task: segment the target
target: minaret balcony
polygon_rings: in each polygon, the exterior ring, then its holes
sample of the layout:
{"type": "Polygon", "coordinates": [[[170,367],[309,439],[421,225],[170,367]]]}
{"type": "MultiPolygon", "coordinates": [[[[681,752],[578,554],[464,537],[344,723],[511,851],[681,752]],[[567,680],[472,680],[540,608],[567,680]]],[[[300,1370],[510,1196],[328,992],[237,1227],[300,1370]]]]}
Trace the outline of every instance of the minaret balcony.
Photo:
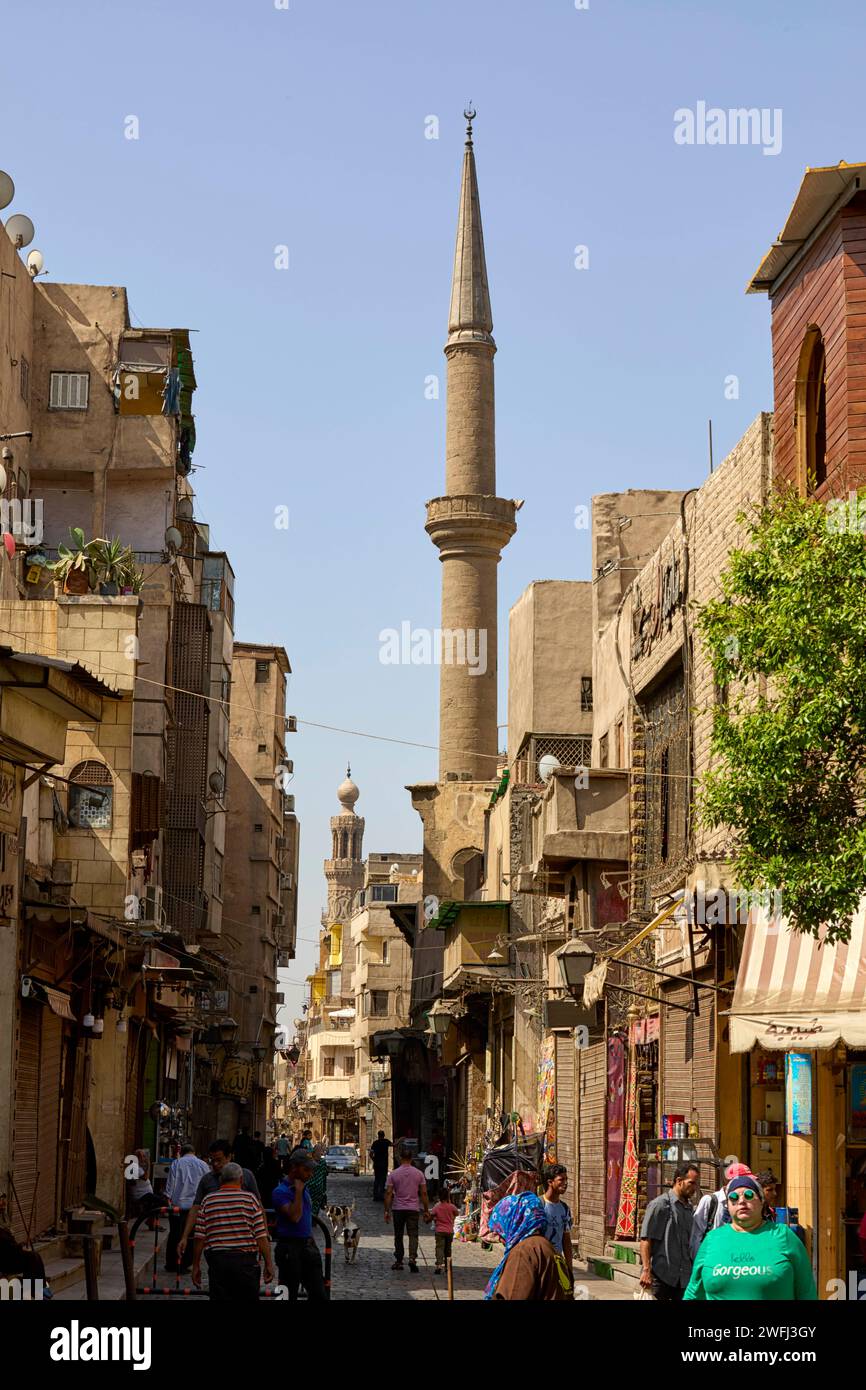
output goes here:
{"type": "Polygon", "coordinates": [[[427,504],[427,519],[425,527],[434,544],[445,550],[459,549],[468,546],[498,553],[508,542],[516,530],[515,514],[521,504],[517,500],[473,494],[453,494],[430,499],[427,504]]]}

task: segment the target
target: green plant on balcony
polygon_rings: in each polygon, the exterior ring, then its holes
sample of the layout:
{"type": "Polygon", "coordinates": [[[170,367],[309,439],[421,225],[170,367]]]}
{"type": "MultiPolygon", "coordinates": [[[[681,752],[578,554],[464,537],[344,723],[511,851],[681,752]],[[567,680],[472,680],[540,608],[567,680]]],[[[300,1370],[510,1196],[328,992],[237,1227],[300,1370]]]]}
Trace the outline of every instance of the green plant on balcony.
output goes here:
{"type": "Polygon", "coordinates": [[[49,567],[56,580],[61,583],[65,594],[85,594],[93,587],[93,581],[95,550],[96,541],[86,542],[83,529],[78,527],[70,527],[70,535],[72,542],[71,546],[60,543],[58,547],[58,559],[49,567]]]}
{"type": "Polygon", "coordinates": [[[99,538],[91,542],[93,549],[93,569],[101,594],[108,596],[124,593],[140,593],[143,575],[135,563],[135,556],[131,547],[124,546],[117,537],[110,540],[99,538]]]}

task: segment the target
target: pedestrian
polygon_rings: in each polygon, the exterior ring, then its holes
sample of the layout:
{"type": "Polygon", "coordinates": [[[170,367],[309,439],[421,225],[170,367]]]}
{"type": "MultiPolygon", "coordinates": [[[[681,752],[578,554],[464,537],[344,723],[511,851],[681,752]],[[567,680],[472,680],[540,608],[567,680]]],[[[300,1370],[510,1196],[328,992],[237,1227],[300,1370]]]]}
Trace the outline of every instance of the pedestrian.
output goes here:
{"type": "Polygon", "coordinates": [[[485,1301],[559,1301],[568,1298],[557,1264],[554,1248],[544,1234],[547,1218],[544,1204],[535,1193],[525,1192],[503,1197],[494,1208],[488,1222],[490,1231],[504,1242],[505,1250],[503,1257],[487,1284],[484,1296],[485,1301]]]}
{"type": "Polygon", "coordinates": [[[249,1166],[253,1172],[257,1172],[261,1167],[266,1155],[266,1148],[261,1136],[261,1131],[255,1131],[253,1138],[250,1142],[250,1159],[249,1166]]]}
{"type": "Polygon", "coordinates": [[[434,1225],[435,1245],[435,1274],[443,1274],[447,1266],[447,1260],[451,1257],[453,1240],[454,1223],[458,1215],[458,1208],[450,1201],[450,1195],[446,1189],[444,1195],[432,1208],[431,1217],[434,1225]]]}
{"type": "Polygon", "coordinates": [[[561,1199],[567,1189],[568,1179],[567,1168],[561,1164],[550,1164],[545,1167],[542,1175],[545,1188],[544,1203],[546,1222],[544,1233],[556,1252],[558,1264],[567,1278],[569,1287],[573,1288],[574,1283],[572,1242],[571,1238],[572,1216],[569,1206],[561,1199]]]}
{"type": "Polygon", "coordinates": [[[298,1148],[289,1155],[287,1173],[273,1192],[273,1203],[277,1218],[276,1233],[276,1258],[280,1283],[288,1289],[289,1301],[297,1301],[299,1285],[303,1283],[310,1301],[327,1301],[320,1254],[312,1233],[313,1205],[309,1189],[315,1163],[313,1155],[307,1150],[298,1148]]]}
{"type": "MultiPolygon", "coordinates": [[[[208,1158],[212,1170],[201,1178],[180,1240],[177,1246],[178,1254],[182,1259],[189,1242],[192,1238],[199,1210],[206,1195],[218,1190],[220,1186],[220,1175],[223,1169],[233,1158],[230,1142],[224,1139],[217,1139],[212,1142],[208,1151],[208,1158]]],[[[256,1197],[261,1204],[260,1194],[255,1177],[249,1169],[242,1167],[242,1188],[256,1197]]]]}
{"type": "Polygon", "coordinates": [[[207,1163],[197,1157],[192,1143],[184,1143],[181,1147],[181,1155],[172,1162],[166,1182],[165,1195],[171,1209],[169,1213],[169,1235],[166,1248],[165,1268],[172,1273],[179,1268],[183,1272],[188,1272],[192,1262],[192,1249],[186,1245],[182,1258],[178,1256],[178,1244],[182,1237],[201,1180],[209,1171],[207,1163]]]}
{"type": "Polygon", "coordinates": [[[726,1185],[732,1178],[749,1174],[750,1170],[746,1165],[734,1162],[724,1171],[724,1181],[718,1190],[702,1196],[695,1210],[690,1243],[690,1251],[693,1261],[703,1240],[709,1231],[730,1220],[726,1198],[726,1185]]]}
{"type": "Polygon", "coordinates": [[[324,1157],[325,1145],[318,1144],[309,1152],[314,1164],[309,1182],[309,1190],[312,1206],[312,1215],[317,1215],[319,1211],[327,1205],[327,1183],[328,1171],[327,1162],[324,1157]]]}
{"type": "MultiPolygon", "coordinates": [[[[124,1158],[124,1171],[126,1180],[127,1216],[136,1219],[152,1209],[156,1202],[151,1179],[151,1168],[149,1151],[145,1149],[136,1149],[132,1156],[133,1162],[126,1166],[128,1161],[124,1158]]],[[[149,1229],[154,1229],[156,1218],[152,1216],[147,1222],[149,1229]]]]}
{"type": "Polygon", "coordinates": [[[313,1147],[312,1132],[310,1129],[306,1129],[302,1132],[302,1136],[299,1147],[307,1150],[312,1151],[313,1147]]]}
{"type": "Polygon", "coordinates": [[[399,1166],[388,1175],[384,1198],[384,1220],[390,1224],[393,1207],[395,1260],[391,1268],[395,1271],[403,1270],[404,1248],[404,1234],[408,1234],[409,1256],[409,1269],[413,1274],[418,1272],[417,1260],[419,1225],[419,1211],[422,1204],[425,1223],[430,1221],[429,1201],[424,1176],[412,1163],[412,1154],[409,1148],[401,1147],[398,1153],[399,1166]]]}
{"type": "Polygon", "coordinates": [[[253,1144],[247,1127],[242,1127],[234,1139],[233,1152],[236,1161],[242,1166],[254,1170],[255,1165],[254,1161],[253,1144]]]}
{"type": "Polygon", "coordinates": [[[676,1168],[671,1188],[651,1201],[646,1210],[640,1234],[640,1250],[642,1262],[641,1285],[650,1290],[657,1301],[680,1301],[691,1276],[692,1260],[690,1247],[694,1212],[690,1201],[699,1180],[699,1169],[696,1163],[683,1163],[676,1168]]]}
{"type": "Polygon", "coordinates": [[[817,1301],[817,1293],[810,1261],[805,1246],[787,1225],[770,1220],[764,1190],[755,1175],[749,1174],[731,1179],[727,1186],[726,1198],[731,1220],[708,1233],[699,1250],[684,1298],[690,1301],[817,1301]]]}
{"type": "Polygon", "coordinates": [[[380,1129],[377,1134],[377,1138],[370,1146],[370,1154],[372,1159],[374,1180],[373,1187],[373,1201],[384,1201],[385,1187],[388,1173],[389,1155],[389,1149],[393,1147],[392,1141],[385,1137],[385,1131],[380,1129]]]}
{"type": "Polygon", "coordinates": [[[273,1282],[274,1272],[265,1216],[259,1198],[243,1188],[243,1169],[237,1163],[227,1162],[219,1173],[219,1189],[206,1194],[198,1213],[195,1232],[192,1280],[197,1287],[201,1287],[201,1255],[205,1253],[208,1266],[208,1292],[211,1300],[257,1302],[259,1289],[259,1256],[263,1259],[265,1283],[273,1282]]]}
{"type": "Polygon", "coordinates": [[[281,1134],[276,1141],[276,1154],[281,1163],[288,1156],[291,1151],[291,1144],[288,1136],[281,1134]]]}

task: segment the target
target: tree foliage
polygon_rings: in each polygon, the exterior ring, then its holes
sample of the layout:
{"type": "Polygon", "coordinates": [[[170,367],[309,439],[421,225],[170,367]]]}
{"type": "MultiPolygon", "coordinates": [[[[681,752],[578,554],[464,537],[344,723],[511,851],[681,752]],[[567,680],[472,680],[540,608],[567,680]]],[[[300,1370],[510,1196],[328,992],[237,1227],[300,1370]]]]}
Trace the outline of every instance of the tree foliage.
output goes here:
{"type": "Polygon", "coordinates": [[[704,779],[697,798],[697,811],[705,824],[730,826],[735,835],[735,871],[742,888],[780,890],[783,912],[795,929],[814,934],[826,923],[828,940],[848,940],[852,916],[866,888],[866,818],[862,785],[866,763],[866,542],[857,524],[857,502],[827,507],[789,492],[777,495],[749,521],[749,545],[732,552],[720,582],[723,596],[706,604],[697,620],[721,695],[713,711],[712,744],[715,767],[704,779]]]}

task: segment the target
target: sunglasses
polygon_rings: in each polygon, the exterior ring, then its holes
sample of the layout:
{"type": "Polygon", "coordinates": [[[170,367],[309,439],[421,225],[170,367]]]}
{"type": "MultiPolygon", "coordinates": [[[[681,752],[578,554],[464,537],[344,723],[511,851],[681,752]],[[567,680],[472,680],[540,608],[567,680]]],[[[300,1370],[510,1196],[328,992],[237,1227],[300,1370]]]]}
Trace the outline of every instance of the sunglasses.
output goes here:
{"type": "Polygon", "coordinates": [[[754,1190],[748,1188],[740,1189],[728,1195],[728,1201],[738,1201],[741,1197],[747,1201],[755,1200],[758,1195],[754,1190]]]}

